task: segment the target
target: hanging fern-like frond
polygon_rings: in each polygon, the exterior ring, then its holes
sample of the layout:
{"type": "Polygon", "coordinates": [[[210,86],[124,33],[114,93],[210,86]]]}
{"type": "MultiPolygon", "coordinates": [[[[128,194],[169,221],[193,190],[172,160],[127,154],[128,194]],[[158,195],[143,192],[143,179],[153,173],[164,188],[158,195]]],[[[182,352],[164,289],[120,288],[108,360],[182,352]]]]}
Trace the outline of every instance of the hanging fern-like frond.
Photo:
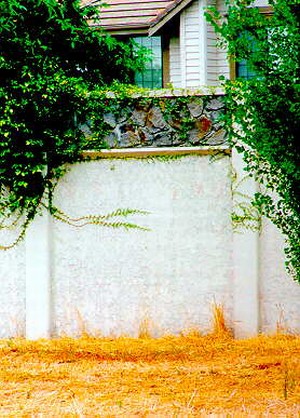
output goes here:
{"type": "Polygon", "coordinates": [[[114,218],[125,218],[131,215],[145,215],[149,214],[149,212],[136,209],[124,208],[120,208],[113,211],[107,214],[101,215],[90,215],[82,216],[77,218],[73,218],[60,209],[56,207],[51,207],[51,213],[54,218],[67,224],[75,227],[79,228],[83,227],[87,225],[97,225],[107,227],[115,228],[136,229],[143,230],[145,231],[150,229],[131,222],[125,222],[120,220],[114,218]]]}

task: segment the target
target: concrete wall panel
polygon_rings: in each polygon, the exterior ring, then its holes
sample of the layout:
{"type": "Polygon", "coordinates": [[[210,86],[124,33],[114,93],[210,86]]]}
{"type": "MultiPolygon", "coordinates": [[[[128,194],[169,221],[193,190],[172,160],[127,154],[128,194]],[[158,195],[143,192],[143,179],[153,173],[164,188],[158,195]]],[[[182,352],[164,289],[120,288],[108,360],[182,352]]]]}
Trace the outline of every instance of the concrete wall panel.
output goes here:
{"type": "Polygon", "coordinates": [[[132,217],[133,222],[149,227],[150,231],[111,229],[92,226],[78,230],[56,222],[53,228],[53,247],[55,263],[53,267],[53,290],[56,333],[76,333],[82,320],[90,332],[99,332],[106,335],[127,333],[137,336],[140,323],[148,319],[154,334],[179,331],[191,327],[208,328],[211,315],[210,309],[212,301],[224,302],[227,310],[231,311],[231,236],[230,213],[231,209],[230,186],[230,157],[225,157],[217,162],[211,162],[210,157],[189,156],[175,160],[105,160],[78,165],[66,176],[58,190],[57,202],[66,212],[76,216],[99,213],[107,213],[117,208],[136,208],[148,211],[149,215],[132,217]]]}
{"type": "MultiPolygon", "coordinates": [[[[0,250],[0,278],[1,282],[0,303],[0,338],[6,338],[16,336],[25,336],[25,318],[26,266],[26,258],[25,243],[23,242],[17,246],[6,251],[0,250]]],[[[12,243],[16,237],[17,231],[2,230],[0,236],[0,244],[3,245],[12,243]]]]}
{"type": "Polygon", "coordinates": [[[261,328],[263,332],[273,332],[277,327],[282,330],[296,332],[300,333],[300,285],[287,275],[284,265],[284,239],[276,227],[267,220],[264,220],[262,233],[260,239],[260,257],[259,261],[260,269],[260,300],[261,322],[261,328]]]}

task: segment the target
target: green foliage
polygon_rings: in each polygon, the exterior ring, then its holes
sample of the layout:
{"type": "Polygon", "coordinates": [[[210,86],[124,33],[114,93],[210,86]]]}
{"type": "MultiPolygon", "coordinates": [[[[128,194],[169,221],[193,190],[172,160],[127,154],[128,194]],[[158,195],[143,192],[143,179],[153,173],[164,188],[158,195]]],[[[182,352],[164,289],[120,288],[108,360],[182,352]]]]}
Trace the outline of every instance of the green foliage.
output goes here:
{"type": "Polygon", "coordinates": [[[225,19],[212,8],[207,14],[208,19],[212,22],[217,32],[221,37],[223,46],[227,48],[230,59],[240,60],[246,58],[257,76],[249,80],[225,81],[227,113],[224,119],[231,143],[239,151],[243,153],[246,164],[246,170],[262,184],[262,192],[256,195],[252,204],[273,222],[286,236],[287,265],[290,272],[300,283],[300,134],[299,123],[300,117],[299,76],[300,71],[299,66],[300,58],[299,54],[300,36],[299,25],[300,5],[299,0],[270,0],[269,4],[273,7],[273,13],[268,17],[261,15],[257,9],[249,6],[253,3],[249,0],[227,1],[228,13],[225,19]]]}
{"type": "MultiPolygon", "coordinates": [[[[97,101],[95,92],[115,81],[124,82],[130,81],[134,71],[142,68],[143,56],[133,45],[121,43],[101,31],[91,30],[87,22],[97,18],[98,11],[91,7],[81,8],[78,0],[0,0],[0,170],[0,227],[7,226],[7,218],[11,217],[15,218],[25,217],[25,228],[43,204],[43,199],[49,197],[48,209],[51,210],[52,194],[56,181],[65,171],[64,164],[74,162],[80,159],[81,151],[90,145],[82,127],[87,121],[94,121],[105,104],[97,101]]],[[[101,123],[92,125],[98,148],[102,146],[99,132],[102,127],[101,123]]]]}
{"type": "Polygon", "coordinates": [[[54,218],[70,225],[78,228],[83,227],[87,225],[96,225],[105,226],[109,227],[116,228],[122,227],[128,229],[137,229],[147,231],[150,229],[138,225],[133,223],[124,221],[124,217],[125,218],[131,215],[145,215],[149,212],[133,209],[125,208],[114,210],[114,211],[104,215],[92,215],[82,216],[78,218],[72,218],[61,210],[52,207],[52,211],[51,212],[54,218]]]}

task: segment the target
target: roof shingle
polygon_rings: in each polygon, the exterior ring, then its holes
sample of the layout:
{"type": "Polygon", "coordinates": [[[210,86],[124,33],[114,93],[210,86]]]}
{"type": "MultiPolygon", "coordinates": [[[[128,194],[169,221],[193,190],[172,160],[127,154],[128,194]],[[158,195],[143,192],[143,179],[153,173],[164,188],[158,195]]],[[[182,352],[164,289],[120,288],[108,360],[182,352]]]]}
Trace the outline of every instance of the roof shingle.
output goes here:
{"type": "Polygon", "coordinates": [[[101,27],[109,32],[122,34],[136,32],[143,33],[147,33],[149,28],[155,24],[161,17],[166,15],[169,11],[174,9],[182,0],[130,0],[107,0],[105,3],[98,0],[82,0],[82,6],[85,7],[90,5],[95,6],[100,6],[100,18],[98,22],[91,23],[91,26],[101,27]]]}

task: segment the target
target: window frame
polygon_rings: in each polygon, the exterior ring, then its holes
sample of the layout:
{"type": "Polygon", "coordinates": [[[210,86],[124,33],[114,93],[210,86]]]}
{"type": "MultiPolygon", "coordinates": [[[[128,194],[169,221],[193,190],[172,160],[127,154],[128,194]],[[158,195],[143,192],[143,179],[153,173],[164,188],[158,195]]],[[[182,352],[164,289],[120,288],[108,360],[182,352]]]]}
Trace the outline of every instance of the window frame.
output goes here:
{"type": "Polygon", "coordinates": [[[147,62],[146,65],[145,71],[150,71],[152,75],[150,80],[144,80],[144,72],[136,72],[134,75],[134,84],[139,87],[153,89],[159,88],[163,88],[164,84],[164,57],[163,42],[163,38],[161,35],[149,36],[140,34],[142,35],[136,35],[129,37],[138,44],[144,46],[149,49],[153,52],[155,45],[152,45],[152,41],[154,38],[159,39],[159,47],[160,53],[158,58],[159,62],[159,67],[157,71],[159,71],[160,75],[159,79],[155,80],[155,74],[154,76],[155,67],[152,66],[152,59],[150,63],[151,68],[147,68],[147,62]],[[147,40],[151,42],[151,47],[142,44],[136,41],[138,39],[143,39],[147,40]],[[139,74],[143,80],[139,84],[136,79],[139,74]],[[150,86],[144,85],[148,83],[152,85],[150,86]]]}
{"type": "MultiPolygon", "coordinates": [[[[229,70],[230,80],[236,80],[237,78],[237,68],[238,62],[236,61],[234,56],[230,58],[229,65],[229,70]]],[[[273,15],[273,8],[270,6],[261,6],[259,7],[255,7],[259,10],[260,14],[265,15],[267,19],[268,18],[273,15]]],[[[250,6],[253,7],[255,6],[250,6]]]]}

